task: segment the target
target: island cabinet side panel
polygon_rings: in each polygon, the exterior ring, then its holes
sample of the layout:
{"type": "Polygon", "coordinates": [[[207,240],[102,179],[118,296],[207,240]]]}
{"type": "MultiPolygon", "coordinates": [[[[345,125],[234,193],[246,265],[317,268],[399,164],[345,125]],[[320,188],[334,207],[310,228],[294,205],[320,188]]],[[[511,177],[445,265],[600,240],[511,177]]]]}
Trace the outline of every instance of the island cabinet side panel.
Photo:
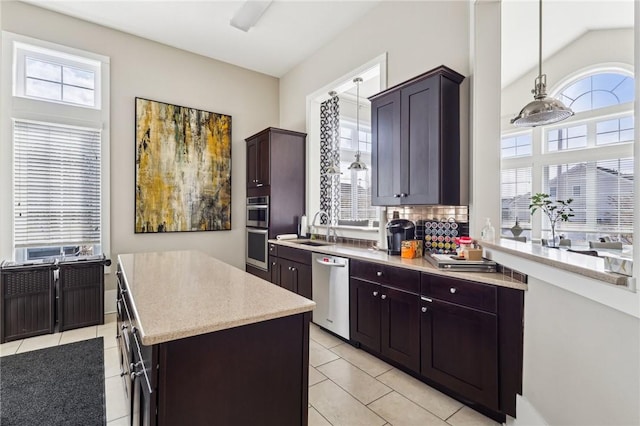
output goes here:
{"type": "Polygon", "coordinates": [[[201,425],[246,425],[253,424],[281,426],[307,426],[309,334],[310,312],[285,317],[164,343],[160,345],[158,379],[158,425],[188,424],[192,426],[201,425]]]}

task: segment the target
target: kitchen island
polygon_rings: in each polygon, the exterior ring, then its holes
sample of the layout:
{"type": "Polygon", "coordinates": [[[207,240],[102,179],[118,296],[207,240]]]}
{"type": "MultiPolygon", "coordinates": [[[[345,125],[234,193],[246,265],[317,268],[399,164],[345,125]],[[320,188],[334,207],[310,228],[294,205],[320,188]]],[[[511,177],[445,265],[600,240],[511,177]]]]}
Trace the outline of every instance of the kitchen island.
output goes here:
{"type": "Polygon", "coordinates": [[[309,321],[314,302],[272,285],[239,269],[197,251],[152,252],[118,255],[118,342],[122,374],[131,406],[132,423],[137,424],[162,425],[178,424],[203,425],[219,424],[307,425],[309,321]]]}

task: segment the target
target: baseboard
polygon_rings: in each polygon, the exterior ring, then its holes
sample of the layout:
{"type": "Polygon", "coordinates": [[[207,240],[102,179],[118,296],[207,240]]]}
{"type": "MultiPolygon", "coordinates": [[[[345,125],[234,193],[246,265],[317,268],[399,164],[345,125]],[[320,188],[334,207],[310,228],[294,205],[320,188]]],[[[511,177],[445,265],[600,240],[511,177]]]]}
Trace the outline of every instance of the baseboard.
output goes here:
{"type": "Polygon", "coordinates": [[[115,289],[111,290],[107,290],[105,291],[104,300],[104,310],[105,314],[111,313],[115,313],[116,311],[116,303],[117,291],[118,290],[115,289]]]}
{"type": "Polygon", "coordinates": [[[516,395],[516,406],[517,418],[513,418],[508,415],[505,424],[507,426],[548,426],[548,424],[531,403],[524,397],[520,395],[516,395]]]}

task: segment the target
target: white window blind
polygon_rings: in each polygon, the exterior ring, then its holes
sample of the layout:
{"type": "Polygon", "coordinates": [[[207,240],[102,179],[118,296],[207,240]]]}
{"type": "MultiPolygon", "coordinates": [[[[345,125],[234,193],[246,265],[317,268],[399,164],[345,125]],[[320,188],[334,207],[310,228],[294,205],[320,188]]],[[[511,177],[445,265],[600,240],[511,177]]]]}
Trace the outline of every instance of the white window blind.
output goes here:
{"type": "Polygon", "coordinates": [[[530,200],[532,193],[532,167],[521,167],[523,168],[505,169],[501,170],[501,196],[502,228],[509,228],[515,225],[516,218],[520,225],[527,228],[531,227],[531,216],[529,208],[530,200]]]}
{"type": "MultiPolygon", "coordinates": [[[[575,232],[613,234],[627,235],[633,233],[633,209],[634,191],[633,158],[624,158],[566,164],[551,165],[544,168],[544,188],[547,193],[555,193],[558,199],[564,199],[573,198],[572,206],[574,215],[569,222],[565,222],[558,225],[558,229],[575,232]]],[[[549,224],[545,221],[542,226],[548,230],[549,224]]]]}
{"type": "Polygon", "coordinates": [[[100,242],[101,232],[101,130],[21,120],[14,120],[14,231],[15,247],[30,247],[95,244],[100,242]]]}

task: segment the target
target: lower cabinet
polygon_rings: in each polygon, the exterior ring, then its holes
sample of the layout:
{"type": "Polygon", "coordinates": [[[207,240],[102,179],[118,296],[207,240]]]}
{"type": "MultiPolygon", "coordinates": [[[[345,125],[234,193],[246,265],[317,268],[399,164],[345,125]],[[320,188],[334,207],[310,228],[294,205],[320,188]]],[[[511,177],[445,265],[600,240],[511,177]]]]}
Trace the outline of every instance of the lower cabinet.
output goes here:
{"type": "Polygon", "coordinates": [[[420,373],[426,377],[441,384],[467,398],[498,411],[498,352],[497,315],[434,299],[430,303],[422,302],[420,323],[421,331],[421,360],[420,373]]]}
{"type": "Polygon", "coordinates": [[[403,290],[410,287],[411,278],[419,280],[419,275],[403,277],[408,279],[396,282],[399,288],[392,287],[393,283],[385,278],[412,271],[395,271],[399,268],[375,266],[373,270],[366,266],[366,262],[352,261],[352,275],[350,279],[350,338],[371,350],[414,370],[419,369],[420,355],[420,337],[419,333],[420,319],[420,298],[418,294],[403,290]],[[384,282],[384,285],[373,281],[384,282]]]}
{"type": "Polygon", "coordinates": [[[312,282],[311,259],[311,252],[304,250],[296,249],[288,247],[279,247],[278,252],[278,257],[274,256],[270,256],[270,264],[271,282],[306,298],[312,299],[312,282]]]}
{"type": "Polygon", "coordinates": [[[416,293],[416,277],[410,274],[417,272],[352,259],[350,275],[350,333],[352,341],[443,390],[496,419],[504,419],[505,413],[515,417],[515,395],[522,392],[522,327],[524,300],[523,291],[438,275],[421,273],[417,279],[419,289],[416,293]]]}

